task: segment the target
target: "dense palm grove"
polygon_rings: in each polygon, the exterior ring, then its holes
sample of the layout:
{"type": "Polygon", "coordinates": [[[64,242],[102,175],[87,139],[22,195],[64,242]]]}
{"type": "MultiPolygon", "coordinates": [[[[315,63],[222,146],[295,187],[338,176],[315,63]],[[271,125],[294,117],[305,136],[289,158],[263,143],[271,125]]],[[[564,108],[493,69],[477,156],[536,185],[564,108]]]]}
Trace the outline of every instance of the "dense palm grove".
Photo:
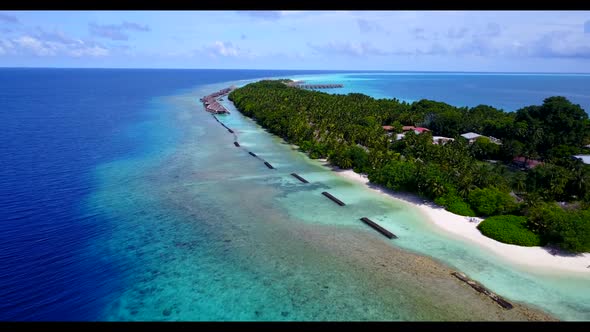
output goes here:
{"type": "Polygon", "coordinates": [[[502,241],[523,245],[554,244],[574,252],[590,251],[590,167],[571,155],[585,152],[583,146],[590,144],[590,121],[585,111],[563,97],[549,97],[539,106],[529,106],[510,113],[483,105],[459,108],[440,102],[423,100],[410,104],[393,99],[375,99],[362,94],[335,95],[291,87],[284,84],[286,80],[255,82],[233,91],[229,96],[239,110],[273,133],[298,146],[313,158],[327,158],[332,164],[368,174],[370,181],[395,190],[415,193],[436,203],[455,213],[468,216],[496,217],[486,219],[479,226],[484,234],[502,241]],[[392,125],[399,134],[403,125],[427,126],[433,133],[416,134],[409,131],[402,140],[395,140],[384,132],[382,125],[392,125]],[[529,170],[516,167],[512,164],[514,157],[541,160],[542,164],[529,170]],[[481,136],[471,145],[459,135],[466,132],[475,132],[500,139],[503,144],[496,144],[481,136]],[[456,138],[445,144],[432,144],[432,134],[456,138]]]}

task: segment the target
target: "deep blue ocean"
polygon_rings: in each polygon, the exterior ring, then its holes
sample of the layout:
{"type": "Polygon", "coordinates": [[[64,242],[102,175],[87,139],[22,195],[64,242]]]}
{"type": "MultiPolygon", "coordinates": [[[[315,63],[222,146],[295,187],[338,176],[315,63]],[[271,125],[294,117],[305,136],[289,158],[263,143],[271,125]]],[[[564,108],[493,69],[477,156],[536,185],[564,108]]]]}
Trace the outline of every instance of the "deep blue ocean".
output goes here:
{"type": "MultiPolygon", "coordinates": [[[[0,320],[94,320],[102,307],[102,301],[117,293],[119,269],[126,267],[117,266],[116,262],[106,261],[87,248],[87,240],[108,236],[108,220],[100,213],[92,214],[80,208],[80,201],[96,189],[92,172],[97,165],[158,149],[159,139],[150,139],[150,132],[138,128],[139,136],[128,133],[128,128],[151,117],[146,110],[154,97],[172,94],[184,89],[211,83],[303,73],[298,71],[202,70],[12,69],[0,69],[0,320]]],[[[167,142],[174,137],[171,131],[166,138],[167,142]]]]}
{"type": "MultiPolygon", "coordinates": [[[[553,95],[564,95],[590,111],[590,75],[522,75],[420,74],[405,73],[398,75],[361,73],[342,75],[330,72],[234,70],[128,70],[86,69],[0,69],[0,321],[15,320],[33,320],[50,321],[103,319],[105,309],[130,287],[125,281],[132,270],[128,257],[106,254],[99,244],[111,242],[116,225],[121,221],[99,204],[89,204],[87,199],[106,184],[97,180],[97,170],[103,165],[132,159],[137,156],[154,155],[171,147],[182,138],[181,133],[167,130],[160,112],[165,108],[159,98],[179,94],[208,84],[268,77],[310,76],[310,81],[322,81],[320,74],[330,73],[333,80],[341,79],[349,89],[382,97],[394,97],[404,100],[427,98],[444,101],[460,106],[484,103],[510,110],[531,104],[540,104],[543,98],[553,95]]],[[[135,169],[127,170],[125,180],[141,173],[140,165],[135,169]]],[[[138,244],[120,247],[121,251],[134,249],[138,244]]],[[[195,97],[195,113],[198,104],[195,97]]]]}

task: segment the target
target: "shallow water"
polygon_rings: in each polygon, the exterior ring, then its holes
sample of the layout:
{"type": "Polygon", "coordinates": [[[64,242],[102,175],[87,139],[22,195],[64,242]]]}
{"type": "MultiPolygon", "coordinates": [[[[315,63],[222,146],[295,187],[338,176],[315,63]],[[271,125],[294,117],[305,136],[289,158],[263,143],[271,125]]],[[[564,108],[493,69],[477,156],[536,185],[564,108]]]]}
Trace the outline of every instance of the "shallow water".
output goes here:
{"type": "Polygon", "coordinates": [[[119,221],[109,245],[111,253],[131,262],[125,278],[126,290],[106,308],[101,319],[110,320],[479,320],[524,319],[515,311],[504,311],[449,276],[449,270],[431,261],[409,269],[408,264],[421,259],[396,248],[427,255],[459,269],[501,294],[517,301],[530,303],[553,313],[563,319],[588,319],[588,295],[568,289],[574,283],[587,284],[588,279],[572,279],[565,283],[561,278],[516,272],[466,243],[454,240],[437,231],[419,214],[408,205],[392,201],[334,174],[320,163],[311,160],[233,109],[232,114],[219,116],[220,120],[236,131],[242,148],[233,146],[233,137],[197,104],[198,97],[226,85],[215,85],[163,99],[159,107],[182,137],[169,151],[105,165],[97,172],[105,189],[90,198],[89,205],[107,207],[119,221]],[[400,236],[398,240],[387,240],[358,220],[364,215],[378,222],[400,236]],[[321,195],[321,191],[328,191],[348,204],[342,208],[321,195]],[[269,170],[261,161],[246,152],[251,151],[277,168],[269,170]],[[293,171],[311,182],[305,185],[289,175],[293,171]]]}

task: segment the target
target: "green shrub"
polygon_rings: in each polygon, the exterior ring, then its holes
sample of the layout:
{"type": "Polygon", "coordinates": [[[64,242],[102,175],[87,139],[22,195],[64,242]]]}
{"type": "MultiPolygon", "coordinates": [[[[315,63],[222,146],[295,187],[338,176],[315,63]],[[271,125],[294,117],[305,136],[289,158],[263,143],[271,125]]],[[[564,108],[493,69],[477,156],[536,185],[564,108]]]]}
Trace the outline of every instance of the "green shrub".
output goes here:
{"type": "Polygon", "coordinates": [[[541,240],[539,236],[526,228],[527,218],[523,217],[511,215],[504,215],[502,216],[496,216],[488,218],[481,222],[477,227],[483,235],[504,243],[525,246],[541,246],[541,240]]]}
{"type": "Polygon", "coordinates": [[[490,141],[490,139],[486,137],[478,137],[475,141],[471,146],[471,150],[475,157],[481,160],[486,159],[495,159],[499,157],[500,146],[490,141]]]}
{"type": "Polygon", "coordinates": [[[536,229],[546,241],[559,245],[562,248],[574,252],[590,252],[590,210],[566,210],[554,203],[542,203],[529,209],[529,224],[536,229]]]}
{"type": "Polygon", "coordinates": [[[471,208],[469,205],[458,196],[453,194],[448,194],[441,197],[436,198],[434,201],[436,204],[445,207],[449,211],[456,214],[464,216],[476,216],[475,212],[471,208]]]}
{"type": "Polygon", "coordinates": [[[393,159],[387,162],[387,164],[379,170],[370,173],[369,178],[371,182],[385,185],[388,188],[398,191],[402,191],[415,192],[416,184],[416,164],[408,161],[402,161],[393,159]]]}
{"type": "Polygon", "coordinates": [[[481,189],[475,189],[469,194],[468,201],[475,211],[480,215],[487,216],[499,214],[503,214],[512,212],[516,209],[517,205],[513,197],[512,197],[507,193],[503,192],[496,188],[492,187],[481,189]]]}
{"type": "Polygon", "coordinates": [[[476,216],[475,212],[474,212],[466,202],[462,201],[458,201],[452,203],[447,206],[447,210],[453,213],[464,216],[476,216]]]}

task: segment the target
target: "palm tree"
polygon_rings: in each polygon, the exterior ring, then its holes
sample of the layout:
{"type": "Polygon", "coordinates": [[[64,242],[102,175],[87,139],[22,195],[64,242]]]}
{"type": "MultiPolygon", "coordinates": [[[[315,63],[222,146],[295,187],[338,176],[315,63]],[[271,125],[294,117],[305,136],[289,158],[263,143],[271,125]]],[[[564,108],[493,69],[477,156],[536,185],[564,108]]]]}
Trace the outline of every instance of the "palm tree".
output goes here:
{"type": "Polygon", "coordinates": [[[344,169],[348,169],[352,168],[353,164],[352,165],[352,160],[346,155],[340,159],[340,164],[339,166],[344,169]]]}
{"type": "Polygon", "coordinates": [[[440,179],[436,178],[438,179],[434,179],[430,184],[430,190],[434,197],[439,197],[443,196],[446,192],[446,188],[444,187],[440,181],[440,179]]]}
{"type": "Polygon", "coordinates": [[[516,188],[517,193],[523,193],[526,189],[526,176],[524,173],[519,171],[519,172],[514,174],[513,180],[513,184],[515,190],[516,188]]]}
{"type": "Polygon", "coordinates": [[[525,199],[525,203],[524,203],[527,208],[531,208],[539,206],[542,202],[543,201],[541,196],[535,192],[532,192],[527,194],[525,199]]]}

